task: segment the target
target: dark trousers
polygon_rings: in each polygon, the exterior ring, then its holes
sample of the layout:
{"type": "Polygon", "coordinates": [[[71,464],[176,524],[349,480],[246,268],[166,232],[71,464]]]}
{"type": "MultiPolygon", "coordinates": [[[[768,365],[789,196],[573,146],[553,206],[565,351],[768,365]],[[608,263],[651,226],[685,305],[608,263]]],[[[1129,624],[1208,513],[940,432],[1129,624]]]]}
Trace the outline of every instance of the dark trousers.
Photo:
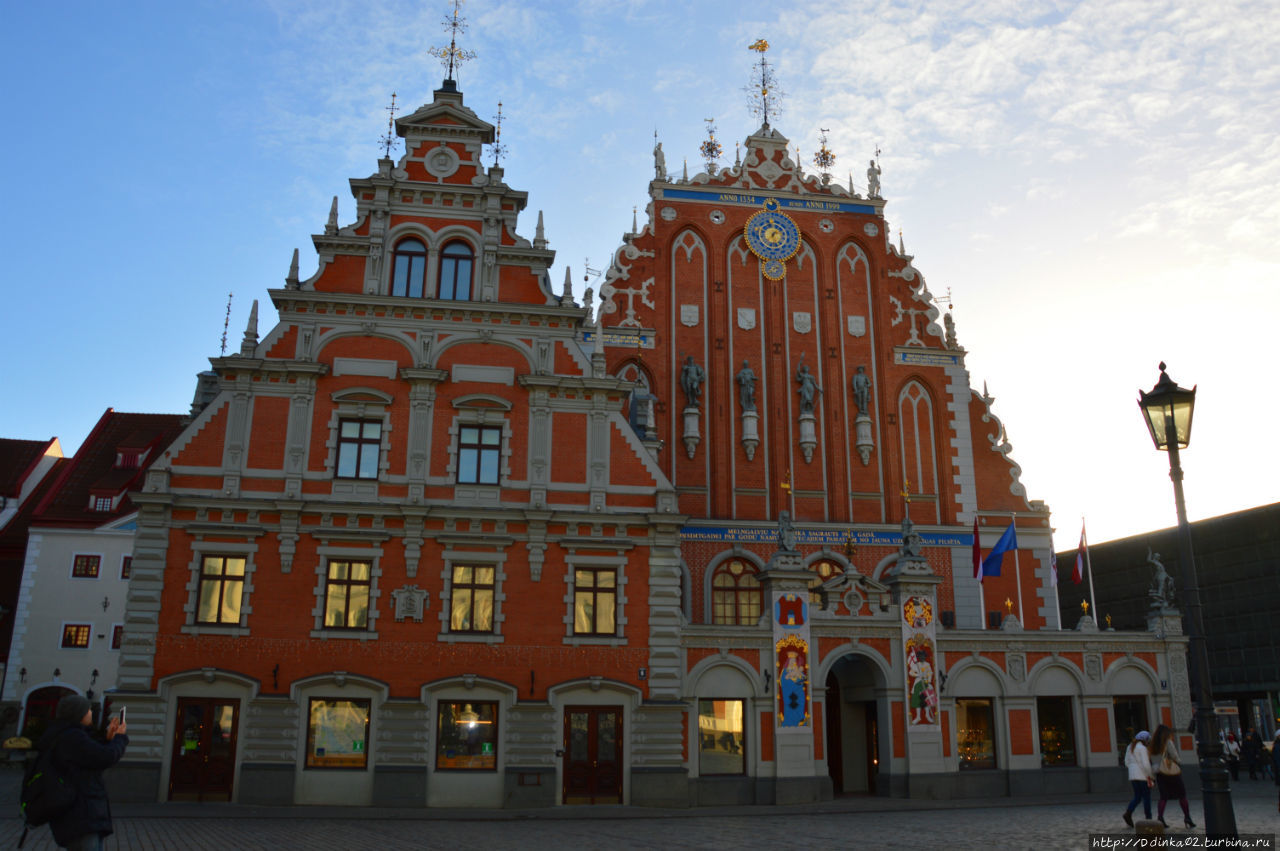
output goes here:
{"type": "Polygon", "coordinates": [[[1151,794],[1149,784],[1144,780],[1130,780],[1135,795],[1127,807],[1126,812],[1131,814],[1136,808],[1140,800],[1143,806],[1145,818],[1151,819],[1151,794]]]}

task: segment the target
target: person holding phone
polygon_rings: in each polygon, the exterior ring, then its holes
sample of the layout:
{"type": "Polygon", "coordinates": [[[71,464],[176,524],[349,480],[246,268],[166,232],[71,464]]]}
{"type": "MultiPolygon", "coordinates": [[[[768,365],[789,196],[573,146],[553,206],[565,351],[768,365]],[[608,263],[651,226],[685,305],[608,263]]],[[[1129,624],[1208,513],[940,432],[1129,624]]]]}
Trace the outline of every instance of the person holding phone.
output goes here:
{"type": "Polygon", "coordinates": [[[51,748],[53,765],[77,791],[76,801],[67,811],[49,823],[58,846],[76,851],[101,851],[105,839],[113,830],[106,790],[101,772],[119,762],[128,744],[127,727],[122,716],[110,720],[105,733],[105,742],[96,741],[88,734],[94,723],[91,702],[80,694],[64,696],[58,703],[54,720],[37,745],[41,751],[51,748]]]}

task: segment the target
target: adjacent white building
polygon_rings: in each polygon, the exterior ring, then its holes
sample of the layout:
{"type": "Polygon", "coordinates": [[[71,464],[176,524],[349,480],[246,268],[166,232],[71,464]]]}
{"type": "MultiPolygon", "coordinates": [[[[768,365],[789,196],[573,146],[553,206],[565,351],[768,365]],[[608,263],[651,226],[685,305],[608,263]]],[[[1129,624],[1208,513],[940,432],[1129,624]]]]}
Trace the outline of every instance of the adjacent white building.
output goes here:
{"type": "Polygon", "coordinates": [[[31,515],[2,693],[3,704],[17,708],[16,730],[30,737],[41,731],[61,697],[69,693],[81,693],[95,701],[115,684],[132,556],[136,511],[129,499],[147,465],[168,445],[184,420],[180,415],[118,413],[108,408],[75,456],[61,467],[31,515]]]}

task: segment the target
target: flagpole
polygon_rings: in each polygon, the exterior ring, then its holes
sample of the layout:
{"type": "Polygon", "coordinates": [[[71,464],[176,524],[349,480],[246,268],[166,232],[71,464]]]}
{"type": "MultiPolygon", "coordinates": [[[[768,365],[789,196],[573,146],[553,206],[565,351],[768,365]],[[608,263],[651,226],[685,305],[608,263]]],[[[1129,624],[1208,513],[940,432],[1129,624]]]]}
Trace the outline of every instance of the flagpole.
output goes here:
{"type": "Polygon", "coordinates": [[[1096,600],[1094,594],[1094,586],[1091,567],[1091,559],[1087,542],[1087,535],[1085,529],[1085,523],[1082,515],[1082,536],[1085,540],[1085,554],[1086,570],[1088,577],[1090,593],[1090,602],[1091,608],[1094,613],[1094,618],[1095,624],[1100,624],[1100,617],[1096,605],[1096,600]]]}
{"type": "Polygon", "coordinates": [[[1050,548],[1051,573],[1050,577],[1053,587],[1055,599],[1055,603],[1054,610],[1057,615],[1059,622],[1059,629],[1063,630],[1059,592],[1059,580],[1056,554],[1051,541],[1050,548]]]}
{"type": "MultiPolygon", "coordinates": [[[[1025,629],[1025,624],[1023,608],[1022,588],[1018,552],[1019,547],[1014,546],[1015,566],[1016,588],[1018,596],[1018,614],[1019,622],[1025,629]]],[[[1011,524],[1014,528],[1014,535],[1016,541],[1016,513],[1011,513],[1011,524]]]]}
{"type": "MultiPolygon", "coordinates": [[[[984,592],[981,573],[974,577],[978,583],[979,617],[979,628],[984,630],[987,628],[986,621],[984,592]]],[[[981,570],[981,549],[977,510],[975,508],[974,517],[974,551],[975,571],[981,570]]]]}

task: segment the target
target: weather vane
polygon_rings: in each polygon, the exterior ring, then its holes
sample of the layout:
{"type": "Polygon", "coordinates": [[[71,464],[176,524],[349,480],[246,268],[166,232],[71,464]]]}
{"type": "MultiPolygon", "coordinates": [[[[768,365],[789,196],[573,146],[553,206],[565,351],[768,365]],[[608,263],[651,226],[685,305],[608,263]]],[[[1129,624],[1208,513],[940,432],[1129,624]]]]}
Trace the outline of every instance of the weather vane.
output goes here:
{"type": "Polygon", "coordinates": [[[700,145],[700,151],[706,162],[706,172],[711,175],[715,174],[718,159],[723,151],[722,146],[715,137],[716,128],[714,118],[703,119],[707,125],[708,138],[700,145]]]}
{"type": "Polygon", "coordinates": [[[460,16],[460,8],[462,0],[454,0],[454,9],[451,16],[446,16],[443,22],[444,28],[450,32],[451,36],[450,44],[448,48],[433,47],[428,50],[429,54],[439,59],[446,68],[448,81],[453,81],[455,68],[460,66],[463,62],[476,58],[476,51],[459,49],[456,45],[456,41],[458,34],[467,32],[467,24],[466,19],[460,16]]]}
{"type": "Polygon", "coordinates": [[[764,129],[769,129],[769,119],[771,112],[775,117],[781,113],[780,100],[784,93],[778,87],[773,70],[768,64],[765,54],[769,48],[768,42],[762,38],[747,46],[749,50],[755,51],[759,54],[758,67],[758,80],[745,88],[752,113],[762,116],[764,129]]]}
{"type": "Polygon", "coordinates": [[[813,157],[814,164],[819,168],[823,184],[829,183],[831,177],[830,170],[837,158],[827,147],[827,138],[828,128],[821,128],[819,137],[820,147],[813,157]]]}
{"type": "Polygon", "coordinates": [[[391,105],[385,109],[389,112],[387,132],[382,138],[381,136],[380,142],[384,148],[384,156],[389,158],[391,152],[395,147],[397,143],[397,138],[394,132],[394,118],[396,110],[396,99],[397,95],[393,92],[391,96],[391,105]]]}
{"type": "Polygon", "coordinates": [[[506,146],[501,143],[502,111],[502,102],[498,102],[498,111],[495,117],[495,139],[492,145],[492,150],[494,158],[493,164],[496,168],[499,164],[500,157],[506,154],[506,146]]]}

